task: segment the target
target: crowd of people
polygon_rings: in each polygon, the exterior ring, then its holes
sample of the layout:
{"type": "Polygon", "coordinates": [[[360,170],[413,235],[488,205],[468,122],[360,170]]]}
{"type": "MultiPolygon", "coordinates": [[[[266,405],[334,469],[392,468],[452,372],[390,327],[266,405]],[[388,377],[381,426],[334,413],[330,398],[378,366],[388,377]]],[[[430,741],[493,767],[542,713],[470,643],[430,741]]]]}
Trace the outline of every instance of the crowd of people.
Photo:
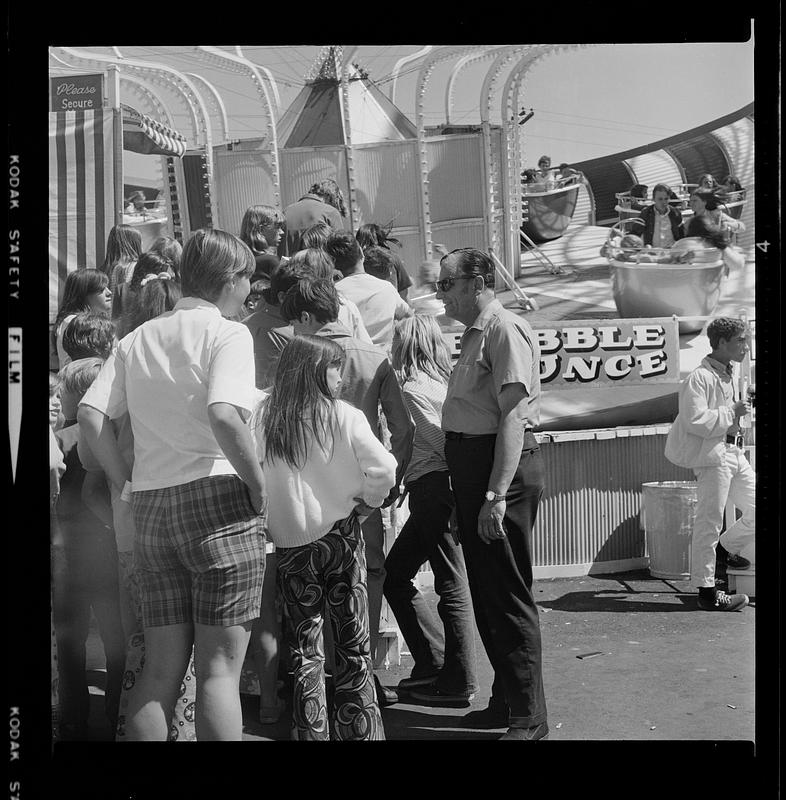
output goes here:
{"type": "MultiPolygon", "coordinates": [[[[108,668],[104,710],[118,741],[239,740],[243,731],[239,686],[245,656],[254,662],[259,684],[259,722],[271,725],[291,708],[293,739],[384,740],[381,708],[405,695],[410,703],[467,708],[478,690],[473,620],[495,673],[488,708],[465,714],[465,725],[508,728],[502,740],[542,740],[549,736],[541,663],[540,627],[533,593],[531,534],[544,488],[544,465],[534,430],[540,414],[539,349],[532,327],[495,299],[493,260],[479,249],[461,248],[419,266],[416,288],[435,296],[445,316],[466,326],[455,365],[435,317],[409,302],[413,283],[386,225],[366,224],[354,235],[344,228],[346,209],[339,187],[328,179],[282,211],[263,204],[247,209],[236,236],[220,230],[196,230],[184,244],[162,237],[143,253],[138,232],[121,224],[111,231],[103,265],[69,273],[51,335],[59,369],[50,372],[50,469],[53,655],[53,731],[56,738],[85,739],[89,706],[85,656],[91,610],[98,623],[108,668]],[[387,600],[415,662],[398,687],[384,686],[375,672],[383,597],[387,600]],[[426,560],[434,571],[439,622],[412,580],[426,560]],[[386,554],[392,505],[408,497],[410,517],[386,554]]],[[[736,322],[709,327],[713,351],[702,372],[681,395],[675,441],[701,442],[668,450],[676,461],[696,468],[706,496],[703,534],[693,542],[701,609],[737,610],[748,601],[717,590],[705,566],[721,532],[716,508],[727,493],[751,485],[750,474],[736,457],[731,480],[724,483],[747,403],[729,394],[728,362],[745,356],[736,322]]],[[[743,518],[724,540],[740,566],[752,530],[753,498],[747,495],[743,518]]]]}

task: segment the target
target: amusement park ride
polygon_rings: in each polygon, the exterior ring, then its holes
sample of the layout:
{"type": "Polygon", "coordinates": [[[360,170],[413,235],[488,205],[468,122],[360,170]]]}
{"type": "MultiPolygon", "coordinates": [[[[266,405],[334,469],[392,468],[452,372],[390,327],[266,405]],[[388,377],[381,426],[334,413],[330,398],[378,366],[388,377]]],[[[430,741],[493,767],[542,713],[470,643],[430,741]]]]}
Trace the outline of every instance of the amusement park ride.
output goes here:
{"type": "MultiPolygon", "coordinates": [[[[586,439],[614,439],[624,451],[642,435],[619,431],[649,428],[643,438],[659,444],[657,476],[666,481],[686,477],[666,466],[662,456],[663,427],[675,418],[678,382],[708,352],[702,328],[713,313],[739,314],[745,308],[753,331],[753,264],[727,276],[716,263],[695,265],[621,264],[599,254],[610,227],[638,214],[648,201],[629,196],[632,183],[669,184],[675,191],[674,203],[688,216],[687,197],[702,174],[737,175],[744,188],[726,198],[726,213],[745,221],[746,233],[736,242],[753,262],[753,105],[692,130],[636,149],[571,165],[574,174],[551,182],[522,184],[528,139],[519,117],[522,90],[533,65],[585,45],[426,46],[398,60],[384,92],[355,60],[356,47],[324,47],[294,100],[283,109],[280,89],[270,69],[249,59],[240,48],[195,47],[178,49],[53,47],[48,51],[53,102],[50,113],[50,319],[54,318],[67,273],[102,263],[109,228],[123,222],[139,225],[145,239],[162,233],[182,240],[199,227],[213,226],[237,233],[244,210],[257,202],[283,207],[297,200],[325,176],[336,179],[348,200],[346,227],[356,231],[364,222],[393,222],[392,234],[401,242],[400,256],[415,277],[419,265],[443,248],[476,247],[492,254],[498,269],[497,291],[503,303],[527,314],[541,342],[561,342],[548,358],[566,368],[543,387],[540,429],[543,441],[560,442],[560,432],[578,432],[586,439]],[[450,123],[455,89],[469,64],[486,65],[478,100],[480,124],[460,126],[450,123]],[[248,139],[231,136],[233,97],[220,87],[218,77],[231,75],[254,87],[255,130],[248,139]],[[123,172],[130,151],[156,162],[159,187],[143,186],[144,213],[124,212],[128,190],[141,187],[123,172]],[[88,76],[100,77],[99,103],[77,110],[56,110],[55,99],[63,83],[76,88],[88,76]],[[414,119],[409,119],[395,103],[403,72],[415,73],[414,119]],[[444,93],[445,123],[426,125],[425,95],[440,90],[444,93]],[[603,335],[635,343],[624,358],[603,346],[603,335]],[[73,209],[76,186],[92,195],[79,215],[73,209]],[[583,338],[596,341],[594,348],[568,347],[583,338]]],[[[597,542],[581,542],[557,556],[545,541],[535,542],[536,571],[557,562],[579,571],[601,562],[616,566],[641,562],[644,552],[609,549],[600,559],[597,542]]],[[[456,348],[461,330],[443,317],[446,340],[456,348]]],[[[546,499],[542,528],[560,524],[546,499]]],[[[572,491],[568,480],[556,493],[572,491]]],[[[560,486],[559,466],[551,486],[560,486]]]]}

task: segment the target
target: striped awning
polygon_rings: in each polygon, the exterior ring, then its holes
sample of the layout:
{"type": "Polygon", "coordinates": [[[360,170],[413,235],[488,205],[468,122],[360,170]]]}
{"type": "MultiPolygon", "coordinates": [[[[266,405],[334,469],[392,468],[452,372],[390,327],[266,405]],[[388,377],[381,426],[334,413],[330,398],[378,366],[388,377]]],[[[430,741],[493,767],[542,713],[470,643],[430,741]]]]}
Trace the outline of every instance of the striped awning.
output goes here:
{"type": "Polygon", "coordinates": [[[186,138],[176,131],[146,115],[142,114],[131,107],[123,104],[122,109],[123,137],[123,150],[144,154],[153,154],[182,157],[185,153],[187,148],[186,138]]]}

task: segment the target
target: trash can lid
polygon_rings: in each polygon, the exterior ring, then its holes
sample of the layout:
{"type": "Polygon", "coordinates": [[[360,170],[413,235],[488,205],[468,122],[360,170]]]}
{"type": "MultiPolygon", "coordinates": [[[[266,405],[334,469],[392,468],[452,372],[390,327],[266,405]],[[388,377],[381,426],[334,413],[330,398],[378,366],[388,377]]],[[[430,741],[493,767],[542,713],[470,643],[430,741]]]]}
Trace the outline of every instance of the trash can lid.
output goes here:
{"type": "Polygon", "coordinates": [[[697,486],[697,481],[663,481],[661,482],[646,482],[642,484],[642,488],[670,489],[681,490],[695,490],[697,486]]]}

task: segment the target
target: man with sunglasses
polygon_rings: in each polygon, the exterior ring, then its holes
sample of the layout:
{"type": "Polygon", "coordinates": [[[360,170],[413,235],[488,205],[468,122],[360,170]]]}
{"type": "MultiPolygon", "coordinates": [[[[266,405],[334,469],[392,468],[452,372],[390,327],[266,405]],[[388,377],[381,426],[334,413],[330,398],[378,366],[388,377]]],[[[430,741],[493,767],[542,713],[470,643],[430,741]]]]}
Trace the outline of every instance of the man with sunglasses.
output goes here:
{"type": "MultiPolygon", "coordinates": [[[[442,256],[436,297],[444,302],[446,316],[467,325],[461,341],[461,352],[451,376],[443,409],[442,426],[446,436],[445,453],[456,503],[459,532],[465,557],[477,626],[495,673],[488,709],[468,713],[464,721],[474,726],[491,728],[509,726],[504,740],[540,740],[549,736],[541,666],[541,640],[538,612],[532,593],[531,533],[543,487],[544,466],[532,428],[539,422],[539,354],[537,340],[528,321],[505,309],[494,296],[494,267],[489,255],[469,247],[442,256]]],[[[413,694],[418,699],[446,705],[456,698],[443,697],[435,685],[413,694]]]]}

